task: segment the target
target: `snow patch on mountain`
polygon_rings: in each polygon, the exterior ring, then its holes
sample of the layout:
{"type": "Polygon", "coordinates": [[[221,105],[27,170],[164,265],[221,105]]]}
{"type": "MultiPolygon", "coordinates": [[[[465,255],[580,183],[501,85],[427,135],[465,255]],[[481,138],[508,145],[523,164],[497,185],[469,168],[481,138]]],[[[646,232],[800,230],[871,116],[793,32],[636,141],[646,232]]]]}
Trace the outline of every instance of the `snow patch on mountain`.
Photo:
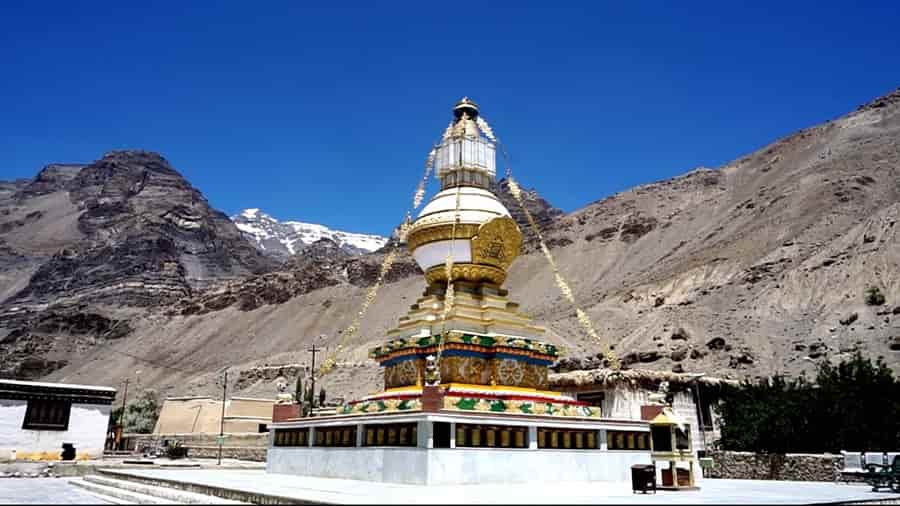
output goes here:
{"type": "Polygon", "coordinates": [[[388,239],[378,235],[354,233],[331,229],[323,225],[292,221],[281,222],[257,208],[249,208],[230,218],[243,233],[258,249],[267,254],[278,257],[286,257],[294,254],[311,244],[323,238],[332,240],[348,253],[356,255],[374,251],[385,245],[388,239]]]}

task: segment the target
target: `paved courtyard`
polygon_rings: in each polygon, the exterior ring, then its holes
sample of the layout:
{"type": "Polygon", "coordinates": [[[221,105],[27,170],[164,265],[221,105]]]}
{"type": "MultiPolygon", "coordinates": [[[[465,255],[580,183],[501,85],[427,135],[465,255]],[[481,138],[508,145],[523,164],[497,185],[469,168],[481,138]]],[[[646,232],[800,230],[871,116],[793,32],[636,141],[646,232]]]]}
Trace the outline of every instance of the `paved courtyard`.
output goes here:
{"type": "Polygon", "coordinates": [[[0,504],[111,504],[69,483],[68,479],[62,478],[1,478],[0,483],[0,504]]]}
{"type": "Polygon", "coordinates": [[[677,492],[660,492],[655,495],[632,494],[629,483],[568,483],[500,485],[422,486],[268,474],[258,470],[130,470],[125,472],[141,476],[182,481],[211,486],[279,496],[289,499],[345,504],[377,503],[412,504],[442,503],[469,504],[517,503],[522,504],[550,504],[567,503],[590,504],[804,504],[895,499],[900,502],[900,494],[870,491],[869,486],[811,482],[790,482],[735,480],[703,480],[699,491],[677,492]]]}

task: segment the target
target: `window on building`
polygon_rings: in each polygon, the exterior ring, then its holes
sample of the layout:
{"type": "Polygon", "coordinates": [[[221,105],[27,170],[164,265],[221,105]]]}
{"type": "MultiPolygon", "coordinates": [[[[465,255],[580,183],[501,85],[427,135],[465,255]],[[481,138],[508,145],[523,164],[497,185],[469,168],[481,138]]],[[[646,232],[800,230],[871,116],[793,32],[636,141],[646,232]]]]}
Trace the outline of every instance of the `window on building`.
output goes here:
{"type": "Polygon", "coordinates": [[[700,426],[702,431],[712,431],[713,429],[712,414],[710,396],[700,396],[698,404],[698,415],[700,418],[700,426]]]}
{"type": "Polygon", "coordinates": [[[263,424],[261,423],[259,424],[258,425],[258,433],[265,433],[269,432],[269,430],[267,426],[267,424],[263,424]]]}
{"type": "Polygon", "coordinates": [[[605,398],[604,392],[593,392],[591,393],[582,393],[577,395],[577,400],[579,401],[588,403],[591,407],[602,407],[603,402],[605,398]]]}
{"type": "Polygon", "coordinates": [[[67,430],[69,422],[71,407],[71,402],[67,401],[53,400],[29,400],[27,404],[26,412],[22,428],[29,430],[67,430]]]}
{"type": "Polygon", "coordinates": [[[651,431],[653,442],[653,450],[657,452],[670,452],[673,450],[672,445],[671,431],[669,426],[657,426],[651,427],[651,431]]]}
{"type": "Polygon", "coordinates": [[[676,448],[680,450],[690,450],[690,425],[684,425],[684,431],[676,427],[676,448]]]}

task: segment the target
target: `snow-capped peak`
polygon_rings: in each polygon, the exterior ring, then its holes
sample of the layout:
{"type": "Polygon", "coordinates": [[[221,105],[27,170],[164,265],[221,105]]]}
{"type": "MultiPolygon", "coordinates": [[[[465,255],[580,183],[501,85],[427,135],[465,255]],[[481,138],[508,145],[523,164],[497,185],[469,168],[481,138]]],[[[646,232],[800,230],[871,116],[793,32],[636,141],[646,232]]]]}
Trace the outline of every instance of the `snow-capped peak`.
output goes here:
{"type": "Polygon", "coordinates": [[[306,246],[324,238],[333,240],[343,250],[351,254],[361,254],[374,251],[382,247],[387,242],[387,238],[377,235],[353,233],[330,229],[323,225],[292,221],[281,222],[257,208],[250,208],[242,211],[231,218],[236,225],[251,242],[262,252],[278,257],[286,257],[294,254],[306,246]]]}

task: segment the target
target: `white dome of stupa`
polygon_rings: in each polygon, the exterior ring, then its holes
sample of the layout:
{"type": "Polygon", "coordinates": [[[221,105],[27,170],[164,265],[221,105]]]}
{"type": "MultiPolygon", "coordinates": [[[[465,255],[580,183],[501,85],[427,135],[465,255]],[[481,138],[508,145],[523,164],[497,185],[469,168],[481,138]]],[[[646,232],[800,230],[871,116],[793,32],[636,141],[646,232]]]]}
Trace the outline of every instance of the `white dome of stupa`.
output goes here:
{"type": "Polygon", "coordinates": [[[453,279],[463,279],[474,282],[487,281],[499,285],[505,278],[506,269],[518,253],[522,235],[507,209],[490,190],[495,177],[495,144],[480,134],[476,121],[478,113],[477,105],[465,97],[454,108],[454,119],[445,132],[440,145],[435,148],[436,174],[442,185],[442,190],[430,200],[410,227],[407,238],[409,249],[430,282],[447,281],[446,265],[448,257],[452,258],[453,279]]]}

